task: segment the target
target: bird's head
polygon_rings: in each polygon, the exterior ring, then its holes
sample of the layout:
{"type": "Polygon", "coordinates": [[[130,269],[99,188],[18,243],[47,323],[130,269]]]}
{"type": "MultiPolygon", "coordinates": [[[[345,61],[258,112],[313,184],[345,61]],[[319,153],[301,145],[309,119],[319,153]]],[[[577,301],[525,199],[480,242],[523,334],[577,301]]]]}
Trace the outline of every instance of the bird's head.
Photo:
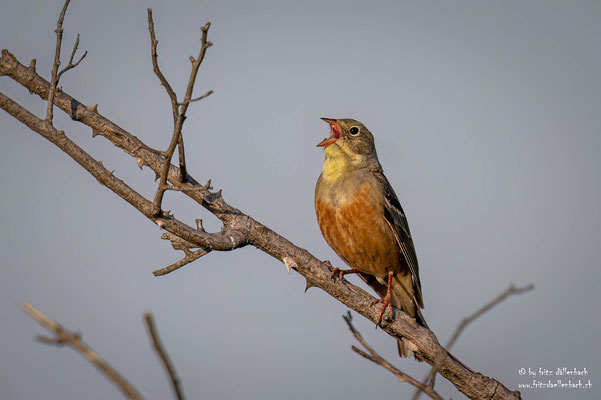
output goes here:
{"type": "Polygon", "coordinates": [[[325,147],[326,153],[331,152],[336,152],[341,150],[348,156],[352,158],[368,158],[375,155],[375,147],[373,135],[370,132],[363,124],[353,119],[342,119],[320,118],[330,125],[330,136],[316,145],[319,147],[325,147]]]}

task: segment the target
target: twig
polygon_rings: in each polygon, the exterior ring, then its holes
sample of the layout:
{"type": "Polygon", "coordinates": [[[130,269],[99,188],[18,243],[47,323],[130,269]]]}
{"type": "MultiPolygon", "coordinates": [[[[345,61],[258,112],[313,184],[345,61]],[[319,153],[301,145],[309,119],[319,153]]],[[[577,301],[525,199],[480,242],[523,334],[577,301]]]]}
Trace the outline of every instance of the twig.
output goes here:
{"type": "Polygon", "coordinates": [[[136,389],[123,377],[96,353],[87,345],[82,341],[79,334],[72,333],[63,328],[60,324],[50,319],[29,303],[23,302],[22,306],[24,310],[47,329],[57,335],[54,339],[43,337],[40,341],[47,344],[64,344],[69,346],[78,352],[104,374],[107,379],[120,389],[127,398],[137,400],[141,400],[142,397],[136,389]]]}
{"type": "MultiPolygon", "coordinates": [[[[440,355],[432,367],[432,369],[422,382],[433,388],[436,375],[441,367],[442,362],[459,337],[466,327],[472,322],[487,312],[510,296],[524,293],[534,289],[534,284],[530,284],[524,287],[516,288],[514,284],[511,284],[506,290],[472,314],[462,320],[445,346],[446,351],[440,355]]],[[[421,390],[417,390],[414,394],[412,400],[418,400],[421,394],[421,390]]]]}
{"type": "Polygon", "coordinates": [[[190,263],[207,254],[212,250],[208,249],[201,249],[194,251],[189,250],[192,248],[199,247],[171,233],[167,232],[160,237],[165,240],[170,240],[174,249],[184,251],[185,254],[184,258],[179,261],[164,268],[153,271],[154,276],[162,276],[172,272],[190,263]]]}
{"type": "Polygon", "coordinates": [[[201,249],[196,251],[187,253],[184,258],[179,261],[164,268],[152,271],[154,276],[162,276],[170,273],[188,264],[209,253],[210,250],[201,249]]]}
{"type": "Polygon", "coordinates": [[[196,99],[192,99],[193,88],[197,76],[198,70],[204,58],[206,51],[213,43],[207,41],[207,36],[210,25],[210,22],[200,29],[202,32],[200,53],[197,59],[190,57],[192,67],[185,96],[182,103],[178,103],[176,94],[160,69],[158,65],[158,59],[157,48],[158,42],[156,38],[152,13],[152,9],[148,8],[148,23],[151,40],[151,54],[153,66],[153,70],[166,90],[169,96],[171,101],[174,124],[173,134],[169,145],[165,153],[165,159],[163,167],[160,173],[159,185],[153,203],[153,208],[156,215],[160,214],[162,202],[165,191],[168,190],[167,183],[167,177],[172,158],[177,146],[179,150],[178,155],[181,175],[180,180],[185,183],[188,179],[185,160],[185,154],[182,130],[186,112],[189,105],[192,101],[196,101],[208,96],[210,92],[196,99]]]}
{"type": "Polygon", "coordinates": [[[58,19],[57,24],[57,29],[55,30],[57,37],[55,49],[55,56],[52,70],[50,91],[49,91],[47,107],[46,120],[48,123],[52,124],[53,120],[53,103],[58,82],[58,68],[60,64],[60,56],[62,41],[63,34],[63,30],[62,26],[67,8],[71,0],[66,0],[63,7],[58,19]]]}
{"type": "Polygon", "coordinates": [[[181,131],[186,118],[185,115],[188,107],[191,102],[200,100],[209,96],[213,91],[211,90],[204,95],[192,101],[192,95],[194,86],[199,68],[204,59],[207,49],[213,45],[214,43],[207,41],[208,32],[211,24],[212,23],[208,22],[200,29],[202,33],[201,38],[201,47],[199,55],[195,60],[191,55],[190,58],[192,67],[184,100],[179,110],[178,119],[174,131],[179,131],[178,145],[179,153],[179,160],[181,179],[184,183],[188,180],[188,176],[187,172],[183,138],[181,131]]]}
{"type": "Polygon", "coordinates": [[[79,43],[80,35],[78,34],[75,42],[73,48],[68,65],[59,72],[57,76],[57,80],[56,84],[58,85],[58,81],[59,81],[61,76],[66,72],[71,69],[77,67],[86,56],[87,55],[87,51],[84,52],[84,53],[77,62],[73,63],[74,57],[77,51],[79,43]]]}
{"type": "Polygon", "coordinates": [[[209,96],[214,92],[213,90],[209,90],[204,94],[203,95],[193,99],[187,100],[186,100],[182,103],[178,103],[178,105],[182,105],[188,103],[199,101],[209,96]]]}
{"type": "Polygon", "coordinates": [[[422,391],[427,394],[430,398],[437,400],[443,400],[443,398],[431,387],[423,383],[401,371],[379,355],[372,347],[368,345],[361,335],[352,324],[352,316],[349,310],[346,315],[342,315],[352,333],[356,339],[369,353],[369,354],[354,346],[352,346],[352,350],[363,357],[383,367],[392,373],[402,382],[407,382],[416,387],[420,392],[422,391]]]}
{"type": "Polygon", "coordinates": [[[155,34],[153,18],[152,17],[152,9],[149,7],[147,11],[148,15],[148,21],[149,29],[151,40],[151,57],[153,66],[153,70],[159,79],[161,84],[165,89],[171,101],[172,107],[173,119],[175,123],[177,116],[177,98],[175,93],[171,86],[163,74],[158,64],[158,55],[157,51],[158,41],[155,34]]]}
{"type": "Polygon", "coordinates": [[[162,344],[157,331],[152,314],[149,312],[145,312],[145,320],[148,331],[152,341],[153,346],[159,357],[171,381],[171,385],[178,400],[183,400],[184,398],[183,392],[181,388],[179,379],[163,345],[162,344]]]}

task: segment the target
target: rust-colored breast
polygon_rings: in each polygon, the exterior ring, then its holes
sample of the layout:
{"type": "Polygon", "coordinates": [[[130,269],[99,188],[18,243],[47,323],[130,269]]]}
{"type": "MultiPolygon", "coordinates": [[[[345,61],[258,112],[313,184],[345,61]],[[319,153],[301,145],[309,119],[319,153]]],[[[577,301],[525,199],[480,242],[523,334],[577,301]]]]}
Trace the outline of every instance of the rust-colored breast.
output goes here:
{"type": "Polygon", "coordinates": [[[391,229],[384,218],[383,199],[374,186],[367,180],[352,193],[347,193],[346,201],[337,203],[329,200],[327,196],[316,195],[315,204],[318,223],[325,239],[332,248],[350,267],[358,269],[365,273],[379,277],[385,277],[389,271],[402,271],[401,254],[391,229]]]}

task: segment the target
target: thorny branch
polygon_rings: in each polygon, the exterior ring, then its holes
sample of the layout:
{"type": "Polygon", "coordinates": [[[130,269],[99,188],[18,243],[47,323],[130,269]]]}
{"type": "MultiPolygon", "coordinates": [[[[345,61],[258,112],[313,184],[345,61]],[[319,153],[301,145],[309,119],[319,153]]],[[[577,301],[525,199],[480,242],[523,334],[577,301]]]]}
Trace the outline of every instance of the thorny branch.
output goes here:
{"type": "Polygon", "coordinates": [[[55,49],[55,56],[51,76],[51,84],[48,98],[46,120],[49,124],[53,124],[53,106],[55,94],[58,83],[58,68],[60,64],[60,57],[63,33],[63,29],[62,26],[64,21],[66,10],[71,0],[66,0],[58,19],[57,23],[57,27],[55,31],[57,37],[55,49]]]}
{"type": "Polygon", "coordinates": [[[171,385],[177,400],[184,400],[183,392],[175,370],[163,346],[159,337],[152,313],[146,312],[144,316],[147,328],[152,341],[153,346],[162,363],[171,382],[171,385]]]}
{"type": "MultiPolygon", "coordinates": [[[[472,322],[512,295],[521,294],[530,291],[534,289],[534,284],[530,284],[524,287],[516,288],[514,284],[511,284],[508,289],[507,289],[495,298],[480,308],[475,312],[462,320],[445,346],[447,354],[454,345],[465,328],[472,322]]],[[[422,384],[427,384],[427,387],[433,388],[435,382],[435,378],[440,368],[444,355],[443,353],[435,362],[429,374],[423,380],[422,384]]],[[[422,390],[416,390],[411,400],[416,400],[420,397],[422,390]]]]}
{"type": "MultiPolygon", "coordinates": [[[[181,129],[187,107],[192,100],[192,87],[200,64],[210,43],[205,40],[209,24],[202,28],[202,44],[199,57],[191,60],[193,65],[191,76],[183,103],[179,106],[176,98],[171,96],[174,116],[174,134],[167,153],[151,149],[136,137],[98,113],[97,106],[86,106],[63,91],[56,91],[54,73],[51,84],[38,75],[33,67],[25,67],[8,50],[3,50],[0,60],[0,75],[6,75],[32,92],[63,110],[73,119],[90,127],[94,136],[101,135],[135,158],[139,166],[148,166],[162,179],[157,194],[167,189],[167,180],[176,188],[181,188],[188,184],[199,190],[181,190],[182,193],[194,200],[222,221],[223,227],[220,232],[210,233],[188,226],[171,215],[160,211],[160,201],[150,201],[142,196],[70,140],[65,133],[54,128],[48,119],[42,120],[0,92],[0,107],[27,126],[53,143],[83,167],[101,183],[128,202],[161,228],[200,249],[223,251],[229,251],[250,244],[286,264],[286,268],[292,268],[307,279],[307,287],[319,287],[350,308],[375,323],[380,308],[372,305],[373,297],[360,288],[347,282],[343,285],[332,282],[330,278],[331,272],[327,266],[309,253],[224,201],[220,191],[212,192],[210,187],[202,188],[195,179],[169,162],[181,135],[181,129]]],[[[503,399],[520,399],[520,393],[511,391],[494,379],[476,373],[449,355],[431,331],[416,324],[415,320],[399,310],[394,310],[395,318],[384,323],[382,329],[396,339],[403,338],[414,343],[421,358],[433,366],[440,358],[439,372],[469,398],[494,400],[503,399]]],[[[149,25],[155,74],[158,69],[156,62],[156,41],[151,14],[149,10],[149,25]]],[[[65,6],[58,22],[61,27],[64,16],[65,6]]],[[[159,78],[164,85],[167,81],[159,78]]]]}
{"type": "Polygon", "coordinates": [[[79,353],[104,374],[106,378],[114,384],[128,398],[134,400],[142,400],[142,397],[134,387],[112,367],[96,353],[86,344],[81,339],[80,334],[70,332],[64,328],[58,323],[50,319],[29,303],[23,303],[22,306],[25,311],[47,329],[55,334],[55,338],[50,338],[42,336],[37,337],[39,341],[46,344],[63,345],[68,345],[79,353]]]}
{"type": "Polygon", "coordinates": [[[368,345],[361,335],[352,324],[352,316],[349,310],[346,315],[342,315],[355,339],[367,350],[369,354],[366,353],[362,350],[352,345],[352,350],[363,357],[383,367],[392,373],[402,382],[407,382],[416,387],[420,392],[422,391],[428,395],[431,398],[435,400],[444,400],[432,387],[420,382],[416,379],[401,371],[379,355],[372,347],[368,345]]]}

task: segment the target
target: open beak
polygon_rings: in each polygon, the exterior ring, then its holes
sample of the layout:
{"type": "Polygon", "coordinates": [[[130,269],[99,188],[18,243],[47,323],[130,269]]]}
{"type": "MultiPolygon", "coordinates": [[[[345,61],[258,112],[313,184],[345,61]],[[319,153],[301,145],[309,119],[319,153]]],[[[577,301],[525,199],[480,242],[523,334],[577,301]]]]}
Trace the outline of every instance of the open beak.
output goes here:
{"type": "Polygon", "coordinates": [[[319,147],[326,147],[332,144],[341,137],[342,130],[340,126],[335,119],[325,118],[320,118],[330,125],[330,137],[323,140],[316,146],[319,147]]]}

